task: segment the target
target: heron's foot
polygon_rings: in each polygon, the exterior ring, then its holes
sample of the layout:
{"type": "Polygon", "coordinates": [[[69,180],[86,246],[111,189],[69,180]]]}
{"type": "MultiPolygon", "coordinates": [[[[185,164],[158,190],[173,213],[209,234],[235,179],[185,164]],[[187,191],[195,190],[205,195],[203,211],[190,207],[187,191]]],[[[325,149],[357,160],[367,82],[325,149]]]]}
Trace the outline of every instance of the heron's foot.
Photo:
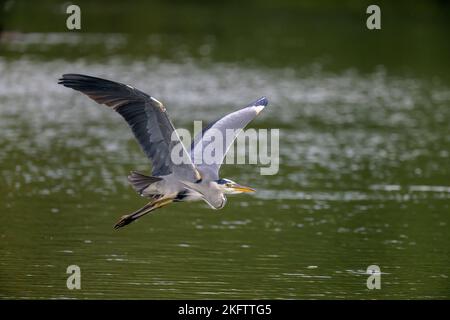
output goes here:
{"type": "Polygon", "coordinates": [[[134,218],[133,220],[132,215],[128,214],[130,215],[125,215],[121,217],[119,221],[114,225],[114,229],[118,229],[127,225],[134,221],[134,218]]]}
{"type": "Polygon", "coordinates": [[[155,201],[155,200],[150,201],[148,204],[133,213],[126,215],[122,216],[120,220],[115,224],[114,229],[118,229],[129,224],[135,220],[157,209],[167,205],[173,201],[172,197],[171,199],[163,199],[155,201]]]}

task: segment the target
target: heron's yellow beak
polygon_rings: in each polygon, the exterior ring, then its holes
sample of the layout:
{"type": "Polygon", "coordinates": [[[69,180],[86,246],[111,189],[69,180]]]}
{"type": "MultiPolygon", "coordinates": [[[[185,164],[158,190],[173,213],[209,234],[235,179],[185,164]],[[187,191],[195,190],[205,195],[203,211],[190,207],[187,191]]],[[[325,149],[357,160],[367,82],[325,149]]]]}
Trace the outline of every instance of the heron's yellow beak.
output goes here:
{"type": "Polygon", "coordinates": [[[237,191],[238,192],[247,192],[245,193],[253,192],[251,193],[256,192],[256,190],[252,188],[246,186],[238,185],[240,184],[236,184],[232,186],[233,190],[237,191]]]}

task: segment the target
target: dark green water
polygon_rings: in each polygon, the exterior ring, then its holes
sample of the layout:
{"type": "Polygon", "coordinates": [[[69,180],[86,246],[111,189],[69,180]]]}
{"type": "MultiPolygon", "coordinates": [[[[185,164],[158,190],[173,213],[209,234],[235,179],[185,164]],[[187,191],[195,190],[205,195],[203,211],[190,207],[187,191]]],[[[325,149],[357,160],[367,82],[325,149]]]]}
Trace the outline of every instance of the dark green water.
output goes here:
{"type": "Polygon", "coordinates": [[[38,6],[24,2],[2,3],[0,59],[0,298],[126,298],[149,299],[172,298],[389,299],[450,298],[449,214],[450,205],[450,149],[449,6],[444,2],[418,2],[413,6],[400,3],[394,7],[382,3],[382,31],[368,31],[365,25],[367,3],[348,2],[343,8],[332,3],[299,5],[286,1],[276,5],[267,0],[257,8],[234,1],[224,6],[199,2],[141,3],[125,5],[113,1],[106,7],[98,3],[80,1],[82,12],[82,32],[66,32],[64,8],[58,1],[44,1],[38,6]],[[221,175],[257,189],[257,194],[231,196],[224,210],[212,211],[202,203],[173,204],[117,232],[112,227],[119,217],[145,204],[126,183],[129,170],[151,171],[148,163],[120,116],[77,93],[56,85],[59,75],[69,72],[85,73],[129,83],[165,102],[175,126],[192,129],[192,120],[212,120],[265,94],[271,103],[250,127],[280,129],[280,172],[275,176],[261,176],[258,165],[223,166],[221,175]],[[75,264],[81,267],[81,290],[66,289],[66,267],[75,264]],[[366,268],[374,264],[381,268],[381,290],[366,289],[366,268]]]}

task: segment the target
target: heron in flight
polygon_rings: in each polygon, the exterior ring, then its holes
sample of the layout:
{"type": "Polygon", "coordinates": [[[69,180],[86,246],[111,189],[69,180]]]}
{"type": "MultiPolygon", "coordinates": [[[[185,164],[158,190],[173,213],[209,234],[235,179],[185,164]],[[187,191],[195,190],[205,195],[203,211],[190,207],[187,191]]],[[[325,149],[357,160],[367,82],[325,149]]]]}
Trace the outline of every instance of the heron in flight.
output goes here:
{"type": "Polygon", "coordinates": [[[269,102],[264,96],[246,107],[231,113],[210,124],[199,134],[195,137],[189,151],[184,148],[167,114],[165,106],[155,98],[131,86],[104,79],[78,74],[64,74],[58,83],[66,87],[82,92],[98,103],[110,107],[121,115],[128,124],[143,151],[152,163],[152,175],[148,176],[133,170],[128,178],[131,185],[141,196],[149,198],[150,202],[140,209],[124,216],[114,225],[116,230],[153,211],[174,202],[203,200],[213,209],[222,209],[226,202],[226,194],[234,194],[246,192],[254,192],[254,189],[240,185],[231,180],[219,177],[219,170],[227,151],[240,131],[257,115],[261,112],[269,102]],[[222,133],[223,141],[222,148],[214,149],[217,161],[208,164],[195,160],[212,141],[214,131],[222,133]],[[171,154],[175,147],[180,148],[185,160],[179,164],[172,160],[171,154]],[[225,139],[227,130],[233,130],[232,139],[225,139]],[[174,134],[177,139],[173,139],[174,134]]]}

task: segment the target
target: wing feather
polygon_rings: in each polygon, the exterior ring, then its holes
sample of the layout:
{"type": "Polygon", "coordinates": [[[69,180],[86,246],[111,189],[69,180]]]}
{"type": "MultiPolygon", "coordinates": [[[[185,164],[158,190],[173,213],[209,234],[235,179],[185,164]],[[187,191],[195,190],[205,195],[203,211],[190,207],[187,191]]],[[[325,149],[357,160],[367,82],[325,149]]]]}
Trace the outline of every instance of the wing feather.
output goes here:
{"type": "Polygon", "coordinates": [[[210,124],[199,134],[195,137],[191,147],[190,154],[192,161],[202,173],[206,173],[210,175],[212,179],[218,179],[218,174],[220,167],[227,152],[240,132],[261,112],[268,103],[267,98],[263,97],[250,104],[246,107],[231,113],[210,124]],[[219,143],[215,144],[214,150],[217,161],[208,161],[211,163],[207,163],[204,158],[204,151],[212,143],[216,143],[215,138],[218,133],[222,139],[219,143]],[[231,134],[231,139],[227,139],[227,129],[231,134]]]}
{"type": "Polygon", "coordinates": [[[143,151],[152,162],[152,176],[164,176],[172,173],[176,173],[183,178],[191,180],[196,180],[200,179],[199,173],[192,163],[180,164],[177,165],[173,164],[170,157],[172,148],[182,141],[172,141],[171,139],[174,127],[167,115],[165,107],[159,101],[145,93],[128,85],[123,84],[104,79],[78,74],[64,74],[58,83],[81,92],[85,94],[95,101],[100,104],[104,104],[112,108],[122,116],[127,122],[143,151]]]}

